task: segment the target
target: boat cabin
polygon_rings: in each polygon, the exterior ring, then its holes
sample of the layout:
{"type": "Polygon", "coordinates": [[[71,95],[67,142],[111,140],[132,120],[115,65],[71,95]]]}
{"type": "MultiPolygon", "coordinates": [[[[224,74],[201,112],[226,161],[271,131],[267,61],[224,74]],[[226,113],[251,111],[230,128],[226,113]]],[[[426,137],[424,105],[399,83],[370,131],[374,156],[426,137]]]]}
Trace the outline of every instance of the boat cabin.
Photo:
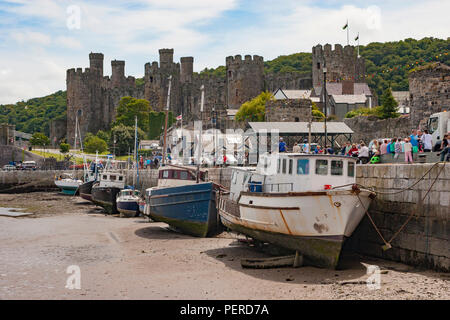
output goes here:
{"type": "Polygon", "coordinates": [[[118,197],[140,197],[141,195],[140,191],[139,190],[129,189],[122,189],[118,195],[118,197]]]}
{"type": "Polygon", "coordinates": [[[242,191],[272,193],[301,192],[310,192],[328,190],[336,186],[356,183],[356,163],[357,159],[350,157],[334,155],[316,155],[296,153],[281,153],[279,154],[267,155],[261,156],[260,160],[256,168],[233,168],[231,180],[230,198],[236,201],[242,191]]]}
{"type": "Polygon", "coordinates": [[[125,185],[125,178],[123,174],[116,172],[104,172],[100,174],[99,175],[99,186],[102,187],[113,187],[123,189],[125,185]]]}
{"type": "MultiPolygon", "coordinates": [[[[173,187],[177,186],[188,185],[197,183],[196,168],[192,168],[176,167],[168,165],[160,168],[158,178],[158,187],[173,187]]],[[[207,181],[207,171],[199,171],[199,181],[207,181]]]]}

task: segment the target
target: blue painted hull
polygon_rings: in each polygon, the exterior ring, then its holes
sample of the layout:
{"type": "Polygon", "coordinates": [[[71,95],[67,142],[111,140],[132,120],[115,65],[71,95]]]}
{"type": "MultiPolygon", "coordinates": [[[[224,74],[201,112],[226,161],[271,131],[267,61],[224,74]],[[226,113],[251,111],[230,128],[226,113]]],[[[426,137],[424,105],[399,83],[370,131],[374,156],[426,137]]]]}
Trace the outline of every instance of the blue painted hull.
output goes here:
{"type": "Polygon", "coordinates": [[[164,222],[186,234],[201,237],[211,236],[221,231],[220,219],[218,219],[215,202],[215,192],[212,183],[200,183],[198,184],[158,189],[152,190],[149,201],[150,205],[149,216],[156,221],[164,222]]]}
{"type": "Polygon", "coordinates": [[[128,216],[137,216],[139,213],[139,206],[137,202],[125,201],[117,201],[117,210],[122,214],[128,216]]]}

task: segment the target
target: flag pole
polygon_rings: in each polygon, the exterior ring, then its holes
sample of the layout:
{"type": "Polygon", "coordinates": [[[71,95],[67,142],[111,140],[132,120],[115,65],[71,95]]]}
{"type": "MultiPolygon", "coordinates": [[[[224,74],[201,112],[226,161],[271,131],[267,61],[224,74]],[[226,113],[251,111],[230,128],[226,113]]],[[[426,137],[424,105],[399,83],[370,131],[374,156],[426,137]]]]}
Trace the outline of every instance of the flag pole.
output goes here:
{"type": "Polygon", "coordinates": [[[349,45],[349,31],[348,18],[347,21],[347,45],[349,45]]]}

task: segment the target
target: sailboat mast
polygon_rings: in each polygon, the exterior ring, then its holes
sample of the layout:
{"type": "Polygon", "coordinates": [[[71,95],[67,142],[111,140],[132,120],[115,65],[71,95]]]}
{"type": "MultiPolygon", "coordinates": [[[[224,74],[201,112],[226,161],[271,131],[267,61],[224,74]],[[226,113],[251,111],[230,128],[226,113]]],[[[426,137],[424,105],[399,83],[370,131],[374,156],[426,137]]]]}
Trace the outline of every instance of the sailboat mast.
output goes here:
{"type": "Polygon", "coordinates": [[[138,146],[138,138],[137,134],[138,132],[137,127],[138,129],[137,122],[137,115],[135,118],[135,149],[134,149],[136,164],[136,185],[134,186],[138,187],[139,183],[139,171],[138,146]]]}
{"type": "Polygon", "coordinates": [[[167,144],[167,134],[168,118],[168,114],[170,103],[170,98],[171,84],[172,76],[170,75],[168,79],[169,79],[168,94],[167,99],[167,103],[165,113],[165,119],[164,136],[163,151],[163,155],[162,164],[165,165],[166,161],[166,157],[167,147],[166,142],[167,144]]]}

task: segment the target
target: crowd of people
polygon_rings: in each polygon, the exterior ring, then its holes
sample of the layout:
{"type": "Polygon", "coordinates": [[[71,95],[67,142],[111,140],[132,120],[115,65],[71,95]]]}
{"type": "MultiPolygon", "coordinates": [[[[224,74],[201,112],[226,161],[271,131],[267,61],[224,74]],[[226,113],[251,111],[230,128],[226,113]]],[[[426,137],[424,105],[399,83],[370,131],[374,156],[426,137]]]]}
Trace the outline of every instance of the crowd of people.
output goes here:
{"type": "MultiPolygon", "coordinates": [[[[440,152],[440,161],[450,161],[450,132],[444,135],[443,139],[438,141],[433,142],[432,136],[428,130],[412,130],[411,135],[405,138],[373,139],[367,146],[363,140],[357,144],[348,142],[343,145],[340,150],[336,150],[331,146],[328,145],[324,148],[319,145],[309,145],[307,140],[304,140],[303,144],[299,142],[294,145],[292,151],[296,153],[335,154],[346,156],[357,157],[362,164],[371,163],[376,163],[380,161],[380,157],[385,154],[390,154],[394,159],[398,159],[403,153],[405,163],[413,163],[413,153],[440,152]]],[[[286,152],[287,148],[286,143],[280,137],[279,152],[286,152]]]]}

